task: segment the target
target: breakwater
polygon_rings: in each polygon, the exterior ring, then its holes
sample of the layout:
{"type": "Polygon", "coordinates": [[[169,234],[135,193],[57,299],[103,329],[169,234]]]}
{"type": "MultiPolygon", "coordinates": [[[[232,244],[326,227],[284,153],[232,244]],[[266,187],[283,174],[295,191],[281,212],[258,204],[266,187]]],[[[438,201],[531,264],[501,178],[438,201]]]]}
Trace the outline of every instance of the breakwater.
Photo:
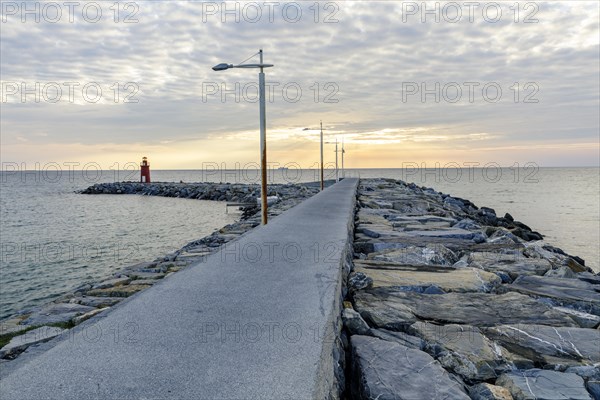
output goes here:
{"type": "Polygon", "coordinates": [[[362,179],[357,192],[353,270],[348,279],[348,293],[343,314],[347,347],[347,394],[352,399],[595,399],[600,398],[600,276],[593,274],[580,259],[541,241],[541,235],[509,216],[498,217],[491,208],[478,208],[468,201],[395,180],[362,179]]]}
{"type": "MultiPolygon", "coordinates": [[[[40,306],[21,310],[10,317],[0,322],[0,362],[6,363],[17,358],[30,347],[48,341],[57,336],[66,334],[68,330],[133,295],[150,287],[177,272],[193,264],[201,262],[208,256],[218,251],[220,247],[242,235],[260,224],[260,209],[256,200],[260,193],[260,186],[251,184],[185,183],[161,183],[143,184],[136,182],[117,182],[96,184],[80,191],[81,194],[113,194],[118,195],[131,194],[235,202],[245,204],[241,208],[243,212],[239,221],[225,226],[207,236],[188,243],[172,253],[144,262],[123,266],[105,279],[97,282],[85,282],[51,302],[40,306]]],[[[269,217],[272,218],[319,192],[318,185],[313,183],[273,185],[269,187],[269,196],[277,196],[277,201],[269,207],[269,217]]]]}
{"type": "MultiPolygon", "coordinates": [[[[136,327],[119,333],[138,342],[115,342],[113,335],[75,348],[66,342],[64,326],[48,322],[28,339],[16,337],[12,347],[30,345],[9,369],[3,390],[12,395],[28,381],[27,394],[56,389],[66,399],[93,393],[122,397],[123,393],[178,398],[244,397],[248,398],[441,399],[591,399],[600,397],[600,277],[587,268],[584,261],[544,242],[542,235],[508,215],[498,217],[494,210],[430,189],[390,179],[362,179],[356,190],[348,181],[317,196],[317,186],[271,188],[279,201],[269,209],[274,217],[302,202],[301,206],[259,230],[258,208],[245,214],[243,219],[158,260],[124,268],[118,275],[65,297],[34,317],[64,316],[72,328],[67,338],[75,340],[87,331],[114,331],[116,327],[136,327]],[[143,357],[143,371],[161,371],[162,381],[153,380],[125,360],[143,357]],[[50,364],[63,366],[40,378],[35,374],[49,369],[50,364]],[[76,359],[81,352],[96,354],[94,360],[76,359]],[[155,285],[124,302],[109,304],[120,299],[155,285]],[[272,249],[295,249],[296,253],[272,253],[272,249]],[[243,251],[264,249],[263,258],[243,251]],[[201,371],[209,363],[213,372],[208,375],[201,371]],[[117,364],[110,354],[119,354],[117,364]]],[[[247,202],[256,188],[233,189],[226,184],[156,184],[156,190],[140,188],[137,183],[95,185],[88,193],[134,193],[198,198],[198,187],[207,188],[217,200],[247,202]]]]}
{"type": "Polygon", "coordinates": [[[343,380],[339,334],[341,330],[342,277],[348,273],[352,254],[353,217],[357,179],[347,179],[309,198],[262,226],[257,227],[231,241],[203,260],[167,278],[73,328],[69,334],[62,335],[45,344],[31,347],[15,360],[0,385],[0,396],[12,399],[152,398],[171,399],[317,399],[338,398],[343,380]]]}

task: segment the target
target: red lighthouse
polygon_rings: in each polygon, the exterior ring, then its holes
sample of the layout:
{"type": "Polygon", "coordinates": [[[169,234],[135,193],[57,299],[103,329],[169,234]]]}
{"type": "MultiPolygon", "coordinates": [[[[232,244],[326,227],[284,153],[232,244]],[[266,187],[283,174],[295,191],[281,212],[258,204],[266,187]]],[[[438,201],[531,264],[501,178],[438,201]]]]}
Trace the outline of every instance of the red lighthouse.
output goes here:
{"type": "Polygon", "coordinates": [[[145,183],[149,183],[151,182],[150,175],[150,166],[147,160],[147,157],[143,157],[141,164],[140,163],[141,171],[140,182],[145,183]]]}

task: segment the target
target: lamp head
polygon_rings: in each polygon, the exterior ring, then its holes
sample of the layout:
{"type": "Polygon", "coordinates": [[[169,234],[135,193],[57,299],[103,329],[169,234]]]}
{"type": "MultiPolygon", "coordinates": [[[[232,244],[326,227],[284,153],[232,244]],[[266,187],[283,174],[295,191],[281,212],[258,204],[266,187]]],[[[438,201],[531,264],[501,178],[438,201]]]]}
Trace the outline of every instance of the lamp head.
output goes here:
{"type": "Polygon", "coordinates": [[[215,71],[220,71],[228,69],[233,67],[233,65],[232,64],[222,63],[211,68],[215,71]]]}

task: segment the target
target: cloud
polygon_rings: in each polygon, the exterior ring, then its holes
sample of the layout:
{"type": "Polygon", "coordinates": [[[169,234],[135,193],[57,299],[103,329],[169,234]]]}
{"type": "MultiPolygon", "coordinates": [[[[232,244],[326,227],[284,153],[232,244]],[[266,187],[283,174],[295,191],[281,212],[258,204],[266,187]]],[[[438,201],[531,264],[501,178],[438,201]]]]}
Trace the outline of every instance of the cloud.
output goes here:
{"type": "Polygon", "coordinates": [[[586,144],[598,141],[599,75],[598,6],[588,2],[536,2],[537,9],[519,2],[518,23],[512,3],[502,3],[502,18],[496,22],[485,20],[484,3],[473,12],[473,22],[468,21],[466,5],[459,2],[463,16],[457,24],[445,21],[455,15],[441,12],[438,23],[430,13],[422,23],[422,11],[434,3],[408,2],[320,2],[280,3],[270,15],[265,3],[231,2],[223,10],[223,3],[143,1],[128,9],[120,2],[119,23],[108,3],[99,3],[103,18],[97,23],[87,22],[78,8],[73,24],[64,16],[58,23],[21,21],[21,15],[3,15],[1,44],[2,116],[2,158],[18,161],[39,153],[29,146],[80,144],[85,149],[119,146],[130,149],[157,146],[176,147],[194,141],[247,138],[248,151],[235,150],[240,158],[255,159],[255,149],[248,144],[257,128],[258,104],[253,102],[257,78],[256,70],[233,70],[217,73],[210,68],[220,62],[238,63],[263,47],[266,61],[276,64],[265,71],[272,88],[272,101],[267,104],[270,141],[293,141],[296,154],[316,138],[300,129],[322,121],[336,128],[326,135],[345,134],[346,140],[366,146],[362,154],[381,152],[381,145],[419,144],[439,153],[446,145],[479,148],[474,144],[484,142],[488,148],[510,148],[526,142],[544,146],[569,142],[586,144]],[[28,93],[24,104],[19,93],[9,96],[6,85],[25,83],[28,89],[54,81],[64,89],[60,101],[51,104],[28,93]],[[96,82],[103,92],[97,103],[86,102],[84,85],[96,82]],[[78,82],[70,103],[66,82],[78,82]],[[407,96],[406,85],[414,83],[420,91],[407,96]],[[490,101],[498,87],[503,92],[499,101],[490,101]],[[418,13],[407,15],[407,5],[417,5],[418,13]],[[139,21],[133,24],[122,21],[128,14],[139,21]],[[261,18],[256,21],[255,5],[261,5],[261,18]],[[539,23],[524,23],[525,17],[536,18],[539,23]],[[138,103],[123,103],[127,95],[138,103]],[[456,103],[456,86],[462,90],[456,103]]]}

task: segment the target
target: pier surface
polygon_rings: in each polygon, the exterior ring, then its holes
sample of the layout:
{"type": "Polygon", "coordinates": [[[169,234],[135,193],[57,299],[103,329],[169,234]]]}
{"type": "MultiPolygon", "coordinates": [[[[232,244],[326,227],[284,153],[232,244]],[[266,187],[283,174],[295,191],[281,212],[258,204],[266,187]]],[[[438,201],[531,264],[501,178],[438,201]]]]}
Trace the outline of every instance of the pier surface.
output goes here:
{"type": "Polygon", "coordinates": [[[346,179],[285,212],[267,225],[254,229],[197,264],[174,275],[71,330],[69,334],[47,344],[49,348],[16,361],[0,382],[0,397],[6,399],[323,399],[336,390],[334,350],[339,320],[342,271],[350,246],[357,179],[346,179]]]}

